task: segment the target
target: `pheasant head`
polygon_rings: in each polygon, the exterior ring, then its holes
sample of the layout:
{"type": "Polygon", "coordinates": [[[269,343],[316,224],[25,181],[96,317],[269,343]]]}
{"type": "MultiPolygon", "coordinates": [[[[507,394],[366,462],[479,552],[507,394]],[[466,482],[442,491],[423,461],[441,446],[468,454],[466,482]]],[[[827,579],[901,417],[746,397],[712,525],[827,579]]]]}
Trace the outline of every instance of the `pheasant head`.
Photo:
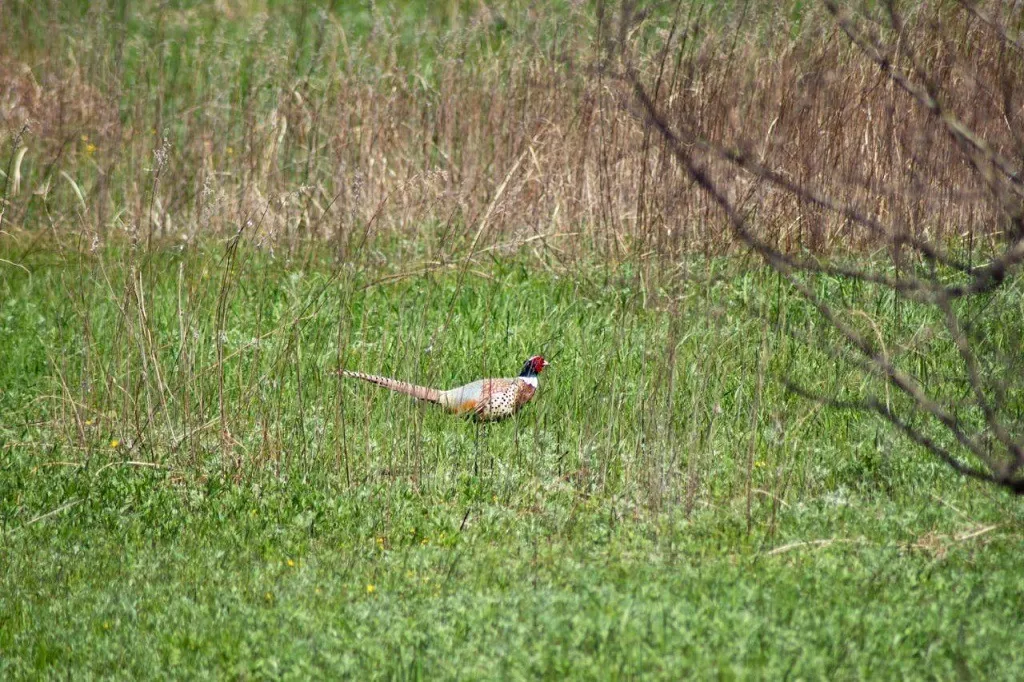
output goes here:
{"type": "Polygon", "coordinates": [[[525,378],[536,377],[546,367],[551,364],[540,355],[536,355],[529,358],[524,364],[520,373],[520,376],[525,378]]]}

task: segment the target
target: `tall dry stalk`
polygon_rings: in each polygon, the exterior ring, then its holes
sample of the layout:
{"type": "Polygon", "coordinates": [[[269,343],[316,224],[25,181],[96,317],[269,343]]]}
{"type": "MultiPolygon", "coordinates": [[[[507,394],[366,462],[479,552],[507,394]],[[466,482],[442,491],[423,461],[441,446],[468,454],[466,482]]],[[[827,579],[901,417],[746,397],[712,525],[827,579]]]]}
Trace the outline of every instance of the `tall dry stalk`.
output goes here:
{"type": "MultiPolygon", "coordinates": [[[[486,21],[474,21],[444,37],[427,71],[418,60],[400,60],[402,34],[386,22],[374,27],[375,40],[361,52],[351,45],[339,20],[328,12],[316,20],[268,26],[268,19],[250,18],[251,32],[234,53],[187,52],[194,61],[239,87],[233,90],[199,76],[187,88],[139,70],[166,59],[164,44],[126,40],[115,15],[97,5],[98,30],[111,32],[112,49],[102,52],[104,33],[87,43],[62,32],[63,47],[45,60],[0,40],[0,79],[9,84],[0,108],[4,138],[29,125],[8,159],[23,147],[19,192],[5,191],[5,230],[117,237],[137,224],[149,243],[229,237],[252,215],[265,214],[259,245],[292,254],[310,243],[331,242],[340,260],[363,260],[376,242],[424,245],[416,257],[425,264],[537,248],[567,266],[590,254],[602,254],[611,262],[654,254],[671,260],[686,252],[718,253],[736,246],[735,234],[715,225],[713,200],[701,193],[678,191],[688,181],[684,167],[650,128],[634,125],[627,84],[588,63],[606,64],[616,45],[645,44],[630,57],[660,112],[673,122],[692,121],[691,135],[727,146],[739,158],[712,162],[705,169],[749,220],[751,234],[782,252],[809,250],[821,253],[879,246],[886,237],[850,227],[851,217],[815,201],[826,195],[841,206],[872,204],[919,237],[938,243],[969,233],[979,249],[999,238],[993,212],[972,201],[988,187],[937,138],[928,107],[904,107],[898,81],[881,74],[821,8],[806,11],[799,20],[751,4],[745,12],[717,14],[699,3],[680,3],[675,14],[631,13],[622,27],[602,2],[595,17],[582,6],[564,18],[566,26],[595,26],[595,35],[554,24],[528,23],[491,58],[465,59],[466,51],[489,33],[486,21]],[[773,183],[752,175],[726,176],[730,162],[786,169],[775,181],[814,187],[819,197],[770,190],[773,183]],[[304,74],[295,55],[312,50],[314,57],[304,74]],[[129,50],[141,50],[153,60],[129,59],[129,50]],[[569,36],[553,45],[544,30],[569,36]],[[522,162],[511,182],[502,174],[522,162]],[[486,233],[476,235],[486,213],[486,233]]],[[[998,42],[985,39],[993,24],[962,17],[985,16],[983,7],[950,16],[919,6],[912,41],[891,39],[900,56],[913,44],[922,68],[957,83],[988,83],[949,89],[943,100],[956,110],[979,108],[963,122],[981,136],[1021,137],[990,113],[1015,74],[998,42]]],[[[161,36],[171,18],[163,9],[140,10],[161,36]]],[[[14,7],[0,10],[0,25],[18,25],[14,7]]]]}

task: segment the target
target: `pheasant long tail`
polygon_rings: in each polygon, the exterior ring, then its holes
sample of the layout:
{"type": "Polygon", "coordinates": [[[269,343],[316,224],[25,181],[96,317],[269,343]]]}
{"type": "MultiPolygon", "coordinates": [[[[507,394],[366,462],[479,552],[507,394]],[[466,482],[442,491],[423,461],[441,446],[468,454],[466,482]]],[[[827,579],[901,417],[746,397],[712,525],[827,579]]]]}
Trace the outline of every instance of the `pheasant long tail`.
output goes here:
{"type": "Polygon", "coordinates": [[[358,379],[382,386],[393,391],[411,396],[417,399],[437,403],[441,403],[441,392],[436,389],[417,385],[381,376],[352,371],[342,370],[341,374],[346,377],[358,379]]]}

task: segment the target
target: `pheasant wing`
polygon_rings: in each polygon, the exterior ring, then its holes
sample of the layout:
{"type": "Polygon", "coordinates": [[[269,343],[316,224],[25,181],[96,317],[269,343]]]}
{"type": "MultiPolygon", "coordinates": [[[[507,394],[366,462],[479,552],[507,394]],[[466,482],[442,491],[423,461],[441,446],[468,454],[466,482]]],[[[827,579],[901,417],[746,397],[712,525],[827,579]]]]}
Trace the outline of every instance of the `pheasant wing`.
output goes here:
{"type": "Polygon", "coordinates": [[[482,388],[480,400],[474,408],[474,413],[477,418],[483,420],[493,420],[505,418],[513,414],[518,407],[517,400],[518,389],[521,382],[517,379],[503,379],[486,379],[482,388]]]}

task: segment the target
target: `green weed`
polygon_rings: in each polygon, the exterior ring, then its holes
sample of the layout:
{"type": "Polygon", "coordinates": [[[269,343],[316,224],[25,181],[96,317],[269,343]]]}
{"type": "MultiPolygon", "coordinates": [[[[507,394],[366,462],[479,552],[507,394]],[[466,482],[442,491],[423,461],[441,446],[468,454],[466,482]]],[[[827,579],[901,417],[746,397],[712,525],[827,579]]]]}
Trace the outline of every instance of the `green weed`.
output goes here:
{"type": "Polygon", "coordinates": [[[315,259],[289,263],[242,247],[230,262],[219,253],[188,250],[141,256],[126,252],[30,259],[0,279],[0,387],[2,570],[0,581],[0,647],[4,677],[63,674],[148,677],[156,675],[506,677],[734,676],[883,677],[978,675],[1011,678],[1021,671],[1014,620],[1024,590],[1014,558],[1022,546],[1020,509],[1003,493],[959,478],[867,416],[819,409],[786,393],[775,379],[783,371],[803,377],[845,377],[833,358],[805,351],[792,334],[766,327],[749,311],[774,305],[777,325],[811,324],[805,306],[764,270],[735,271],[727,261],[710,265],[727,280],[643,287],[629,268],[576,278],[522,268],[512,259],[478,271],[418,274],[336,268],[315,259]],[[536,400],[514,421],[480,426],[333,373],[340,365],[442,386],[513,371],[532,352],[554,358],[536,400]]]}

